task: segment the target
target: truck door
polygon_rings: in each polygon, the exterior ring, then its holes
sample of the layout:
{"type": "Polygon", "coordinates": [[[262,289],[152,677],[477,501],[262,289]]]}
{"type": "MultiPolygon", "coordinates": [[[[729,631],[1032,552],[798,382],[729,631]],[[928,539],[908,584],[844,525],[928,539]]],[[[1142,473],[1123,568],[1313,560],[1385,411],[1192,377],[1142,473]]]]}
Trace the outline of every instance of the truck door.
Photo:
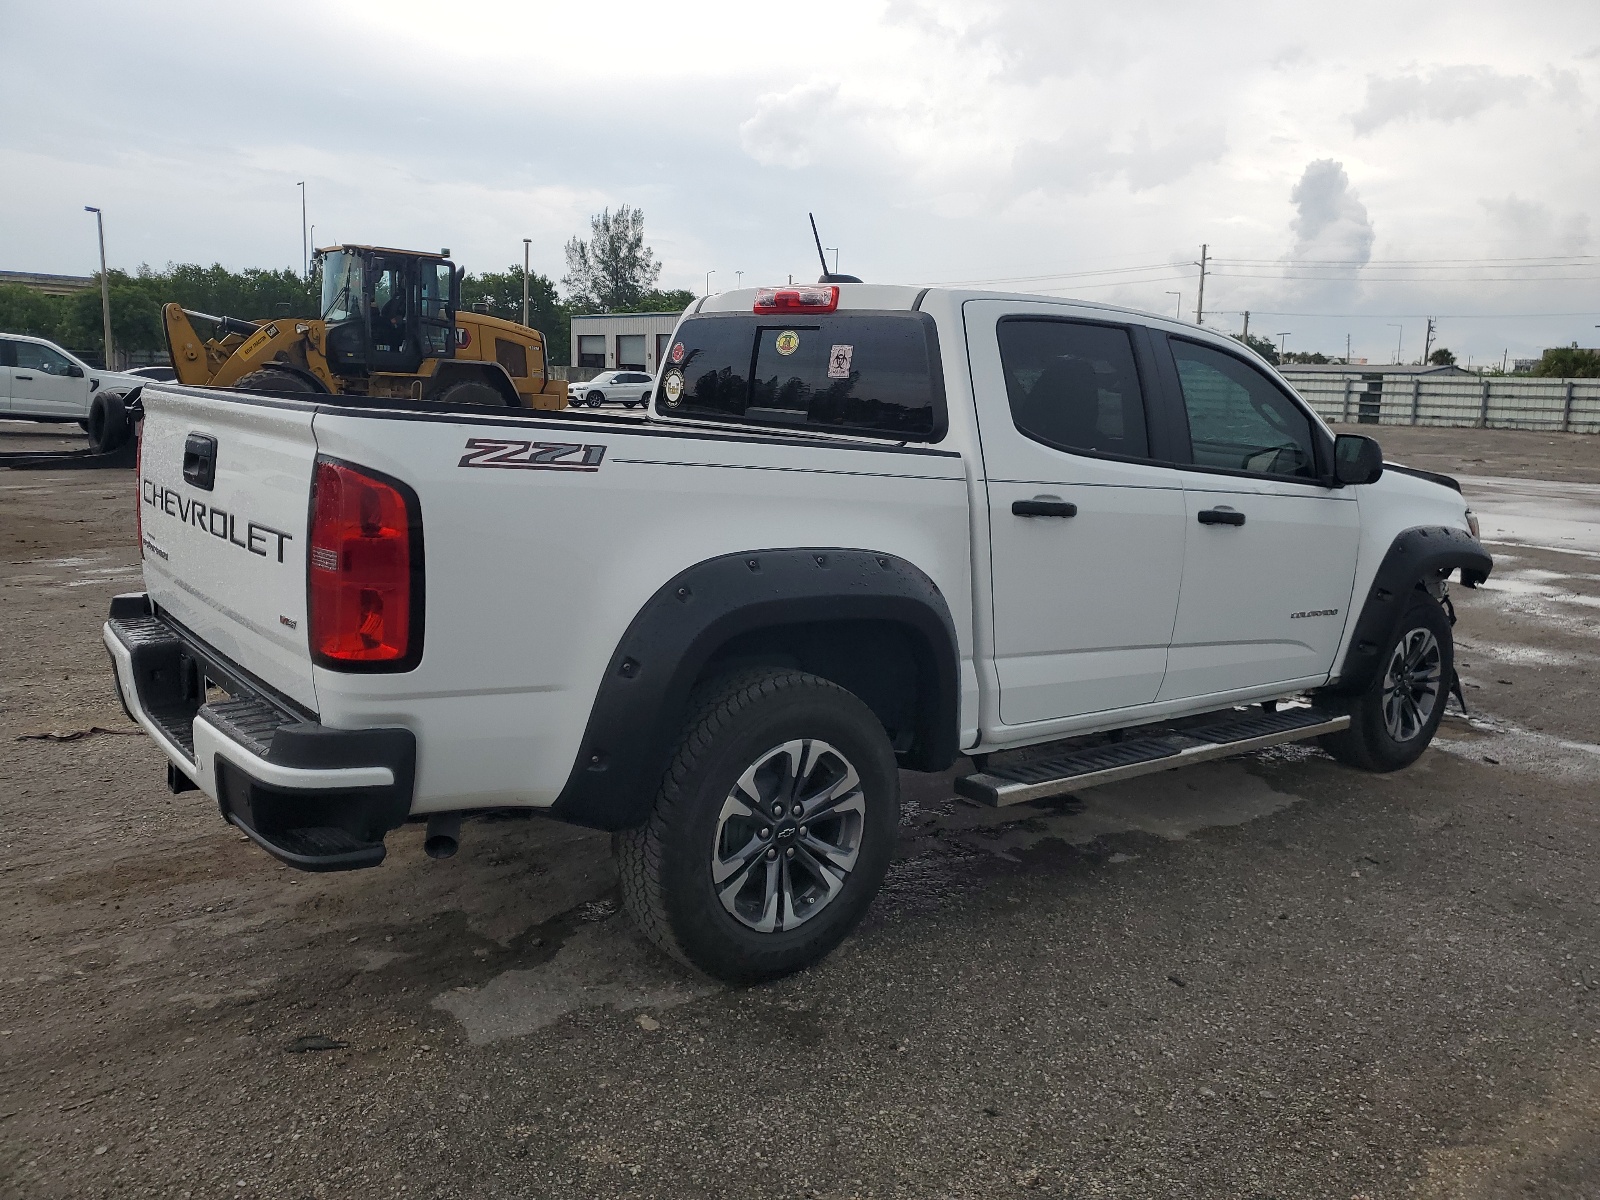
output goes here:
{"type": "Polygon", "coordinates": [[[88,417],[90,387],[89,380],[81,368],[73,375],[74,364],[55,348],[31,341],[13,342],[17,362],[12,371],[10,411],[20,416],[35,416],[82,420],[88,417]]]}
{"type": "Polygon", "coordinates": [[[11,379],[16,360],[15,343],[7,339],[0,338],[0,413],[10,412],[11,379]]]}
{"type": "Polygon", "coordinates": [[[1151,703],[1161,688],[1179,597],[1185,526],[1182,481],[1173,467],[1157,462],[1145,400],[1153,370],[1152,345],[1144,329],[1078,315],[1069,306],[973,300],[965,308],[989,510],[994,658],[1000,690],[1000,722],[1010,727],[1151,703]]]}
{"type": "Polygon", "coordinates": [[[1187,533],[1181,601],[1161,700],[1179,700],[1272,685],[1314,684],[1330,671],[1351,599],[1359,533],[1359,514],[1354,491],[1323,486],[1319,429],[1300,403],[1256,364],[1213,345],[1171,336],[1167,342],[1192,446],[1181,471],[1185,493],[1187,533]]]}

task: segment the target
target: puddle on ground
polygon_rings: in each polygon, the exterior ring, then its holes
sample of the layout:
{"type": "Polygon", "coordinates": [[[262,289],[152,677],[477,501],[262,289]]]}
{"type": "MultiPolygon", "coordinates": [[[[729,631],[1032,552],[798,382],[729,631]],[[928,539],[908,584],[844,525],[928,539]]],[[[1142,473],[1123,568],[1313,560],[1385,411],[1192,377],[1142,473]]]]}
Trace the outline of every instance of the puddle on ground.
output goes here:
{"type": "Polygon", "coordinates": [[[606,1006],[620,1012],[668,1009],[723,990],[721,986],[670,964],[620,916],[581,923],[550,959],[530,969],[506,971],[479,988],[449,990],[432,1001],[433,1007],[450,1013],[460,1021],[473,1046],[531,1034],[578,1010],[606,1006]]]}
{"type": "Polygon", "coordinates": [[[1443,728],[1432,744],[1439,750],[1479,762],[1490,761],[1492,765],[1575,781],[1600,781],[1600,745],[1565,739],[1525,728],[1500,719],[1473,714],[1465,719],[1472,732],[1469,736],[1460,738],[1445,736],[1443,728]]]}

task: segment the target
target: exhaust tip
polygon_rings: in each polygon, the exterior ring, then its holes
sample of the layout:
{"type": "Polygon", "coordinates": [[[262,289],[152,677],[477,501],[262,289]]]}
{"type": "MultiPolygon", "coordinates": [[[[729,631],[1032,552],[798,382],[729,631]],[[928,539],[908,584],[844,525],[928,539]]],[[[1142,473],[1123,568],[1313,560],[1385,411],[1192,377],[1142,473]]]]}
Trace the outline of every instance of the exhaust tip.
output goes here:
{"type": "Polygon", "coordinates": [[[461,822],[461,813],[439,813],[429,818],[424,843],[424,851],[431,859],[440,860],[452,857],[458,851],[461,822]]]}

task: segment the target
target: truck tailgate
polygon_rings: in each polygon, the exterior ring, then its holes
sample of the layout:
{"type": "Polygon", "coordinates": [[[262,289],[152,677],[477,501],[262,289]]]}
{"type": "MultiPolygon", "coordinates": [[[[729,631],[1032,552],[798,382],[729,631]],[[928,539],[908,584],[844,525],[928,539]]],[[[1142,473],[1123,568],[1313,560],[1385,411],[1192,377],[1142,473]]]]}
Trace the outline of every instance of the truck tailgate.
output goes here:
{"type": "Polygon", "coordinates": [[[306,536],[316,449],[312,431],[314,405],[233,393],[148,386],[145,391],[139,489],[145,583],[152,600],[204,642],[275,689],[312,710],[317,709],[307,633],[306,536]]]}

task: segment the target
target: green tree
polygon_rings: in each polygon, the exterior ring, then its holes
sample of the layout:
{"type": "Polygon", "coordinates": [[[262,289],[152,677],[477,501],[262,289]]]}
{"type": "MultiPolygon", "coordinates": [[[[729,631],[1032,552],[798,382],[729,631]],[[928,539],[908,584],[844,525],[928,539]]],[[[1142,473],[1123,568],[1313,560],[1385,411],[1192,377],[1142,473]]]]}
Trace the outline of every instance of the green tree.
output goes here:
{"type": "Polygon", "coordinates": [[[1236,334],[1232,336],[1253,350],[1268,362],[1275,365],[1279,364],[1279,354],[1277,348],[1270,339],[1249,335],[1236,334]]]}
{"type": "Polygon", "coordinates": [[[1328,357],[1320,352],[1309,352],[1297,351],[1288,353],[1282,356],[1283,361],[1289,363],[1322,365],[1331,361],[1328,357]]]}
{"type": "Polygon", "coordinates": [[[1575,342],[1569,347],[1546,349],[1531,373],[1536,376],[1562,378],[1600,378],[1600,351],[1578,348],[1575,342]]]}
{"type": "Polygon", "coordinates": [[[654,289],[662,267],[644,240],[643,211],[623,204],[614,215],[607,209],[591,218],[591,237],[586,241],[574,235],[565,246],[567,273],[561,281],[573,310],[596,312],[629,311],[654,289]]]}
{"type": "MultiPolygon", "coordinates": [[[[462,308],[518,323],[522,322],[523,272],[522,265],[514,265],[501,272],[467,273],[463,279],[461,293],[462,308]]],[[[529,275],[529,324],[545,336],[548,362],[559,363],[568,361],[570,342],[570,309],[559,300],[554,283],[547,276],[534,272],[529,275]]]]}
{"type": "Polygon", "coordinates": [[[1441,347],[1430,354],[1428,358],[1428,363],[1437,366],[1451,366],[1456,364],[1456,357],[1453,352],[1446,348],[1441,347]]]}

